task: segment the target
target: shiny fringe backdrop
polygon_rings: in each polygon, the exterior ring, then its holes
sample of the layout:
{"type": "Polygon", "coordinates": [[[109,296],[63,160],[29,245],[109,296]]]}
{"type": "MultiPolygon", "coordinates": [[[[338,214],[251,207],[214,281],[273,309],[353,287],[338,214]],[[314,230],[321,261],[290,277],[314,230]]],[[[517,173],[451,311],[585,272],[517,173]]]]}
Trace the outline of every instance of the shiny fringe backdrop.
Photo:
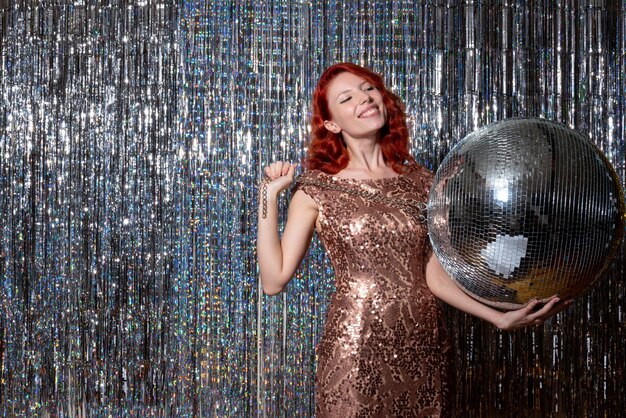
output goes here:
{"type": "MultiPolygon", "coordinates": [[[[357,61],[384,74],[390,87],[405,100],[411,124],[412,148],[417,159],[433,169],[458,139],[485,123],[511,116],[540,116],[566,123],[591,136],[625,179],[626,79],[626,3],[617,0],[385,1],[277,1],[0,0],[0,414],[4,416],[313,416],[315,345],[320,336],[333,274],[318,241],[285,294],[271,298],[262,295],[257,282],[254,250],[258,182],[264,165],[276,159],[299,160],[304,154],[311,93],[323,68],[338,61],[357,61]]],[[[618,416],[626,411],[624,253],[597,288],[543,328],[504,334],[450,309],[448,320],[456,351],[457,387],[455,405],[457,416],[618,416]]]]}

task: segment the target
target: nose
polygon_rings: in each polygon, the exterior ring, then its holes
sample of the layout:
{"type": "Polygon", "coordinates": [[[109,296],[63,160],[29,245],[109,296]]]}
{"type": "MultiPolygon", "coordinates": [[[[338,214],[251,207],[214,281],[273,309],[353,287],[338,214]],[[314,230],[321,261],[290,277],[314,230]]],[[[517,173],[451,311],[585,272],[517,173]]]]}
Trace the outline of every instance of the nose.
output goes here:
{"type": "Polygon", "coordinates": [[[368,93],[369,92],[363,91],[363,96],[361,101],[362,105],[363,103],[367,103],[372,101],[372,99],[368,93]]]}

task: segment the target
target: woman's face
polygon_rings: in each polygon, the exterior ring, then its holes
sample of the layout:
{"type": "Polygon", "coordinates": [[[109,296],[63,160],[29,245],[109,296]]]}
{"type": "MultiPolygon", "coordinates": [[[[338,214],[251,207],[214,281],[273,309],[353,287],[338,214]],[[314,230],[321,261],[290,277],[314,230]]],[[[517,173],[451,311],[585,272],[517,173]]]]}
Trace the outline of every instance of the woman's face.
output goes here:
{"type": "Polygon", "coordinates": [[[326,98],[332,119],[324,122],[325,128],[332,132],[355,139],[375,137],[387,121],[387,111],[383,101],[382,93],[368,81],[350,72],[344,72],[337,75],[329,84],[326,98]]]}

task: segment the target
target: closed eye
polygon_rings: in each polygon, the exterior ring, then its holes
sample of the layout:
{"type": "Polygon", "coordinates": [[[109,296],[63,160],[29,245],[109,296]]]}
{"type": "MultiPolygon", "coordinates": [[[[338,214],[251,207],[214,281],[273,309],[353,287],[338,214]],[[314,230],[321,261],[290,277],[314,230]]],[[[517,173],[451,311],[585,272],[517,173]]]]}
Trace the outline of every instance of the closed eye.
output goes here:
{"type": "Polygon", "coordinates": [[[349,101],[349,99],[350,101],[352,97],[350,96],[348,97],[347,97],[340,101],[340,103],[344,103],[349,101]]]}

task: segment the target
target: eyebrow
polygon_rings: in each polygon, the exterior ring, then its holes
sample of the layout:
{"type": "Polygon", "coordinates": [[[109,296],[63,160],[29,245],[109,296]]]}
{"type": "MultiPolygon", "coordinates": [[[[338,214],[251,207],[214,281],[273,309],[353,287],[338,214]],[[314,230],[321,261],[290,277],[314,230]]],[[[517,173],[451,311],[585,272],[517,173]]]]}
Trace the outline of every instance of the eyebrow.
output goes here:
{"type": "MultiPolygon", "coordinates": [[[[341,95],[348,92],[352,90],[351,88],[349,89],[347,89],[341,92],[336,95],[336,99],[341,95]]],[[[360,88],[365,84],[372,84],[369,81],[365,80],[361,83],[360,83],[358,87],[360,88]]]]}

